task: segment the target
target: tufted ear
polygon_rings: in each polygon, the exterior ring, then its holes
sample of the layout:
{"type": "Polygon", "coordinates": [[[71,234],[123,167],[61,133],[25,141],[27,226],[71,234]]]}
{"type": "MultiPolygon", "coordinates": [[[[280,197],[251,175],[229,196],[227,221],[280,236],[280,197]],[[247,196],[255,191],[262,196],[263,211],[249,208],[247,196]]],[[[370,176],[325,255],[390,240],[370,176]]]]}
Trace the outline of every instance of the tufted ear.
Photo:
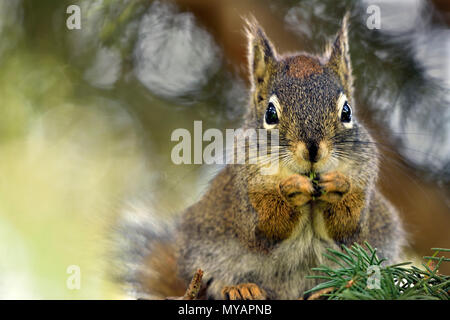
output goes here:
{"type": "Polygon", "coordinates": [[[260,86],[267,82],[273,68],[276,62],[276,53],[274,48],[265,34],[263,30],[259,25],[254,17],[252,17],[246,20],[247,26],[246,31],[248,42],[248,60],[250,75],[250,80],[253,88],[260,86]]]}
{"type": "Polygon", "coordinates": [[[349,12],[347,12],[344,17],[341,28],[336,37],[336,38],[329,48],[328,51],[329,59],[327,64],[330,68],[334,70],[339,77],[344,87],[344,91],[348,98],[352,97],[353,87],[352,70],[349,52],[348,33],[348,28],[349,12]]]}

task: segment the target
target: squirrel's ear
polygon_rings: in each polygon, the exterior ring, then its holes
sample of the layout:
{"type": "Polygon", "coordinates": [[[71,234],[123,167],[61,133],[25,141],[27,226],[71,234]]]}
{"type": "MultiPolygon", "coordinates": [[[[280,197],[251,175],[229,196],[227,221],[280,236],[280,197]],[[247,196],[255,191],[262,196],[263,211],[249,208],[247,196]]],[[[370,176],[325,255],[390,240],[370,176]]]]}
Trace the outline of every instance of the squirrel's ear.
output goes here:
{"type": "Polygon", "coordinates": [[[327,65],[336,72],[340,79],[344,87],[344,90],[348,98],[352,96],[353,87],[352,72],[350,57],[349,53],[348,32],[348,28],[349,12],[347,12],[344,17],[341,29],[338,33],[335,40],[331,45],[328,51],[329,60],[327,65]]]}
{"type": "Polygon", "coordinates": [[[248,42],[248,59],[250,75],[250,79],[253,87],[265,83],[267,83],[268,77],[271,73],[271,69],[275,65],[276,59],[276,53],[274,48],[265,34],[263,30],[259,25],[254,17],[251,17],[246,20],[247,26],[246,31],[248,42]]]}

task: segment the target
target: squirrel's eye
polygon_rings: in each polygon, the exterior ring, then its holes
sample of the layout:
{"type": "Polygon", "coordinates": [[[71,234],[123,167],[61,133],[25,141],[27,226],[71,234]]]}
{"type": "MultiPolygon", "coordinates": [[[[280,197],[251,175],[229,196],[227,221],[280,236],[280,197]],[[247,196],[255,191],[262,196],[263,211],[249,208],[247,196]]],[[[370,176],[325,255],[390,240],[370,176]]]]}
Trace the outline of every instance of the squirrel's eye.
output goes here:
{"type": "Polygon", "coordinates": [[[341,121],[345,123],[349,123],[351,121],[352,117],[352,112],[350,107],[347,101],[346,100],[342,108],[341,115],[341,121]]]}
{"type": "Polygon", "coordinates": [[[267,124],[272,125],[277,124],[279,121],[277,112],[276,108],[272,102],[269,102],[269,104],[265,114],[265,120],[267,124]]]}

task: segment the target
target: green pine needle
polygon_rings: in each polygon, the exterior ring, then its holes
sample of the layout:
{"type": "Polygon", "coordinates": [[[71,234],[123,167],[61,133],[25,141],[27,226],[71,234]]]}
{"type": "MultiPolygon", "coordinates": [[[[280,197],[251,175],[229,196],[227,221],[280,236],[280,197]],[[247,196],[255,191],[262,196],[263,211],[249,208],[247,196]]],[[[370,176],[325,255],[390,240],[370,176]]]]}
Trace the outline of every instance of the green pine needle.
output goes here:
{"type": "Polygon", "coordinates": [[[438,248],[431,249],[436,252],[431,256],[426,256],[427,264],[423,263],[424,270],[411,266],[411,262],[405,262],[387,266],[383,265],[384,260],[377,257],[375,249],[365,242],[365,248],[356,243],[350,248],[343,246],[341,251],[328,249],[324,256],[335,264],[335,268],[323,265],[311,270],[321,274],[306,277],[312,279],[320,279],[322,282],[310,290],[306,291],[305,295],[329,288],[333,288],[333,292],[321,295],[330,300],[417,300],[450,300],[450,276],[438,273],[441,263],[450,261],[448,258],[436,256],[441,252],[450,252],[450,249],[438,248]],[[369,289],[369,283],[374,283],[376,274],[370,273],[370,266],[375,266],[379,271],[379,288],[375,285],[375,289],[369,289]],[[435,266],[431,267],[434,260],[435,266]]]}

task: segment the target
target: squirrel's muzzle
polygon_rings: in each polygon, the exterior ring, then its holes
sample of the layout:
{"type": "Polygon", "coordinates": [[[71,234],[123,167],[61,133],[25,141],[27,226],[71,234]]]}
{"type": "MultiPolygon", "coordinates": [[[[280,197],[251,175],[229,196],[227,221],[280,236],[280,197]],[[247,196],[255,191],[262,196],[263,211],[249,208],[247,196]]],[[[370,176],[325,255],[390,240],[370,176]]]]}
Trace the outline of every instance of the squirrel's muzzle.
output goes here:
{"type": "Polygon", "coordinates": [[[305,162],[315,163],[325,159],[329,153],[327,145],[323,140],[319,142],[314,140],[310,140],[306,142],[301,141],[297,143],[296,151],[295,153],[297,157],[299,162],[305,162]]]}

